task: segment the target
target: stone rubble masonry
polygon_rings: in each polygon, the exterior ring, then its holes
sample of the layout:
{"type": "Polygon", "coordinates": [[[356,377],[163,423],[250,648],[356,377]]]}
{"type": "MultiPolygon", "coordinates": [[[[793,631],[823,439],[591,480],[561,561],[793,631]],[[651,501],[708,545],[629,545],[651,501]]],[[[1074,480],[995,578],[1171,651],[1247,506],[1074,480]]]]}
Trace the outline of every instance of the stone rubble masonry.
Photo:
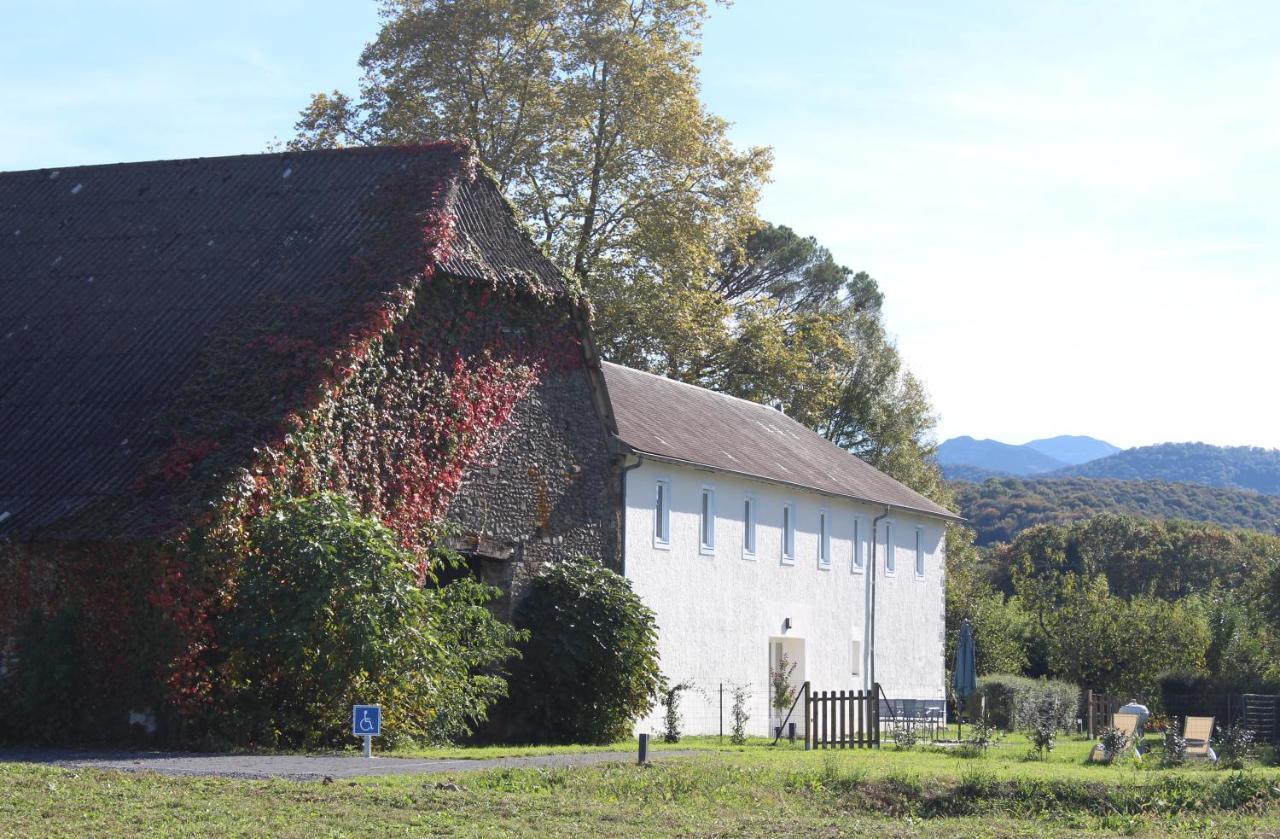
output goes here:
{"type": "Polygon", "coordinates": [[[512,549],[508,559],[478,558],[472,562],[484,580],[505,592],[494,611],[508,619],[532,575],[545,561],[577,555],[594,557],[621,574],[622,568],[619,539],[620,491],[617,459],[610,448],[609,435],[595,405],[588,369],[582,368],[549,372],[531,394],[516,407],[499,448],[468,470],[459,493],[450,505],[448,518],[461,525],[464,533],[477,534],[512,549]]]}

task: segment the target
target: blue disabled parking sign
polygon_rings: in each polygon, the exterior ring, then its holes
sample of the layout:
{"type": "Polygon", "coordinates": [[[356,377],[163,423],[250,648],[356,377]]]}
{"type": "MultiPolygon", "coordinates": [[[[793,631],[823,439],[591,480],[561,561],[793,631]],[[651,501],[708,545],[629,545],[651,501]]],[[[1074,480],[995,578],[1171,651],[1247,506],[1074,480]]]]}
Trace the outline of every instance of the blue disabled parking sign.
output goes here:
{"type": "Polygon", "coordinates": [[[354,705],[353,712],[352,733],[357,736],[380,736],[381,730],[381,705],[354,705]]]}
{"type": "Polygon", "coordinates": [[[363,742],[363,753],[366,758],[372,758],[371,742],[373,737],[381,735],[381,705],[354,705],[352,713],[352,730],[353,734],[362,738],[363,742]]]}

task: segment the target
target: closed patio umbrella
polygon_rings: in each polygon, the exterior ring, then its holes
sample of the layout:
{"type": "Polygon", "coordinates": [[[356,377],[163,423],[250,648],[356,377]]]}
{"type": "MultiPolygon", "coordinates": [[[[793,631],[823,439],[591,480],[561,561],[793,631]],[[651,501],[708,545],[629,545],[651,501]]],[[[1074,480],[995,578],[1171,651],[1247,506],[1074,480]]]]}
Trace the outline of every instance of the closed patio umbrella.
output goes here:
{"type": "MultiPolygon", "coordinates": [[[[953,693],[957,702],[957,719],[960,720],[960,710],[966,700],[976,692],[975,647],[970,620],[964,619],[956,649],[953,672],[953,693]]],[[[958,736],[962,731],[962,726],[958,731],[958,736]]]]}

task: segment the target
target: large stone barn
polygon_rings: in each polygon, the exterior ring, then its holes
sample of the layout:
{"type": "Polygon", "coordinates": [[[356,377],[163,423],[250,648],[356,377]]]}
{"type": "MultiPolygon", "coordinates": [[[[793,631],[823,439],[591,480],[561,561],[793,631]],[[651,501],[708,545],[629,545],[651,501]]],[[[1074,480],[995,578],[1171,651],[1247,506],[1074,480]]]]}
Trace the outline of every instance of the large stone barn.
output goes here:
{"type": "Polygon", "coordinates": [[[620,506],[599,370],[586,335],[587,308],[579,292],[530,240],[494,182],[465,145],[445,143],[416,147],[324,151],[50,169],[0,174],[0,633],[0,679],[16,670],[24,627],[39,615],[68,635],[75,653],[75,722],[103,737],[147,709],[165,708],[167,693],[200,690],[155,672],[199,651],[202,596],[177,549],[209,527],[230,527],[262,512],[272,497],[338,489],[396,530],[407,547],[418,548],[424,526],[446,515],[460,525],[453,539],[491,581],[519,590],[519,570],[556,556],[587,553],[617,567],[620,506]]]}

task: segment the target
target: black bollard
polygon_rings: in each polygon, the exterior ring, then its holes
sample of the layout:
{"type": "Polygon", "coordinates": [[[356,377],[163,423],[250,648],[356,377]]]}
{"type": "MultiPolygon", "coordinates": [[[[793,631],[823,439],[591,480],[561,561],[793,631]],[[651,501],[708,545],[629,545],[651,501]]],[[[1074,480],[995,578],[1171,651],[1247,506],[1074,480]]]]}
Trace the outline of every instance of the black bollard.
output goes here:
{"type": "Polygon", "coordinates": [[[638,764],[642,766],[648,764],[649,737],[649,733],[640,733],[639,739],[638,764]]]}

